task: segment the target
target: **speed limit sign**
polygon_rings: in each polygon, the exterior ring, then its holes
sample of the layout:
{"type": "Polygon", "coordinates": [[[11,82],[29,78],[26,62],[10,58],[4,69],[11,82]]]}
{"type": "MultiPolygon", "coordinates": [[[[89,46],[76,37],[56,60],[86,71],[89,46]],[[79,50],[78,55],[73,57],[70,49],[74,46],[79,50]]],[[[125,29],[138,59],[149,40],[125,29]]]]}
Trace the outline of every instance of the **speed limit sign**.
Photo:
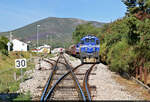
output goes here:
{"type": "Polygon", "coordinates": [[[15,62],[15,68],[26,68],[27,66],[27,64],[26,59],[16,59],[15,62]]]}

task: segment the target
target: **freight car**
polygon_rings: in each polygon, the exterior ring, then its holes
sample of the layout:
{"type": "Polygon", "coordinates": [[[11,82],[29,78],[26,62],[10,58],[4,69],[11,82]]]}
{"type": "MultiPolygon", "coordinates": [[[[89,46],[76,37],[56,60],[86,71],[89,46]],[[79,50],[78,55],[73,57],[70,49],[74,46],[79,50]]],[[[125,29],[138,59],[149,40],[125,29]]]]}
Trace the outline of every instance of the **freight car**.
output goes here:
{"type": "Polygon", "coordinates": [[[70,46],[69,49],[66,49],[65,52],[66,53],[75,57],[76,55],[76,46],[74,44],[70,46]]]}
{"type": "Polygon", "coordinates": [[[79,57],[80,55],[80,43],[76,44],[75,51],[76,49],[76,56],[79,57]]]}

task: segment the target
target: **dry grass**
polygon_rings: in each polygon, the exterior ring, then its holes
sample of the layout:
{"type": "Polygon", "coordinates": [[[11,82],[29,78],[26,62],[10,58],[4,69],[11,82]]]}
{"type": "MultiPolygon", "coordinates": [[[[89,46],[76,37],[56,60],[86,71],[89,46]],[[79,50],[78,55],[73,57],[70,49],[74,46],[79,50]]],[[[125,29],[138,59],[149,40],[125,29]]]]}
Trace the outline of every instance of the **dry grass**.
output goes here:
{"type": "MultiPolygon", "coordinates": [[[[0,93],[5,92],[9,90],[9,92],[16,92],[14,91],[18,90],[20,81],[19,83],[19,81],[15,81],[14,78],[14,72],[16,72],[18,78],[20,75],[20,70],[15,68],[15,59],[21,58],[20,57],[20,53],[16,52],[11,52],[9,56],[7,56],[0,54],[0,93]]],[[[29,70],[33,68],[34,64],[35,63],[30,63],[32,62],[28,63],[28,68],[24,69],[23,70],[24,73],[26,70],[29,70]]],[[[23,54],[22,52],[22,56],[25,58],[29,58],[30,57],[30,53],[28,53],[24,52],[23,54]]]]}
{"type": "Polygon", "coordinates": [[[150,73],[147,78],[148,79],[147,82],[150,86],[150,73]]]}
{"type": "Polygon", "coordinates": [[[142,99],[146,100],[150,100],[150,93],[148,93],[148,91],[132,80],[129,80],[125,79],[118,75],[113,75],[113,78],[116,79],[114,80],[120,84],[120,85],[125,86],[125,91],[127,91],[132,95],[136,97],[142,98],[142,99]]]}

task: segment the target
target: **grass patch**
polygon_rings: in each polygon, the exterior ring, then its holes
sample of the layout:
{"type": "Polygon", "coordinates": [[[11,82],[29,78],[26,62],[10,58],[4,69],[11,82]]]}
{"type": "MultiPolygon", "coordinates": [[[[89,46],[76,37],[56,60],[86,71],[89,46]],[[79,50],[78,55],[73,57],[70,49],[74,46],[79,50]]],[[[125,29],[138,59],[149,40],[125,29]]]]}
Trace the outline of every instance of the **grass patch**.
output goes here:
{"type": "Polygon", "coordinates": [[[31,101],[31,95],[29,91],[27,93],[19,95],[17,98],[13,99],[13,101],[31,101]]]}
{"type": "Polygon", "coordinates": [[[55,54],[48,54],[47,57],[50,58],[55,57],[55,54]]]}
{"type": "Polygon", "coordinates": [[[16,81],[18,82],[12,82],[8,85],[11,85],[9,87],[9,91],[12,92],[17,92],[15,91],[19,90],[20,81],[16,81]]]}
{"type": "MultiPolygon", "coordinates": [[[[14,73],[16,73],[16,77],[19,78],[21,75],[20,69],[16,69],[15,66],[15,59],[24,58],[28,59],[27,60],[28,67],[27,68],[23,68],[23,75],[26,71],[31,70],[34,68],[34,64],[33,60],[29,60],[31,55],[31,53],[27,52],[21,52],[23,53],[17,52],[12,52],[8,55],[10,56],[6,56],[2,54],[0,54],[0,93],[16,92],[19,88],[20,80],[16,81],[15,79],[14,81],[14,73]]],[[[24,79],[25,81],[25,78],[24,79]]]]}

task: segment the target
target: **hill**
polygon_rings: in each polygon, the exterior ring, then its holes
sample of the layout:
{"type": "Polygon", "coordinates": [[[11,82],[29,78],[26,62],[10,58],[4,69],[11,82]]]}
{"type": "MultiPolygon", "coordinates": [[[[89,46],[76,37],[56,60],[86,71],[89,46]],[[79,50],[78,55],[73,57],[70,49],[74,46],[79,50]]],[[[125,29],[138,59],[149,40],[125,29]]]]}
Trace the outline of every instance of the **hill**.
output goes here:
{"type": "MultiPolygon", "coordinates": [[[[92,23],[93,25],[97,27],[100,27],[104,24],[99,22],[93,21],[87,21],[79,19],[73,18],[64,18],[48,17],[50,18],[43,19],[39,21],[33,23],[25,26],[23,27],[12,31],[13,35],[13,38],[17,38],[26,42],[28,41],[32,41],[32,46],[36,46],[37,32],[37,25],[40,25],[40,27],[38,27],[39,41],[39,45],[42,45],[44,43],[53,45],[53,47],[58,47],[63,45],[68,46],[72,41],[72,33],[75,29],[76,26],[80,24],[88,23],[92,23]]],[[[9,36],[9,32],[2,32],[1,35],[9,36]]]]}

